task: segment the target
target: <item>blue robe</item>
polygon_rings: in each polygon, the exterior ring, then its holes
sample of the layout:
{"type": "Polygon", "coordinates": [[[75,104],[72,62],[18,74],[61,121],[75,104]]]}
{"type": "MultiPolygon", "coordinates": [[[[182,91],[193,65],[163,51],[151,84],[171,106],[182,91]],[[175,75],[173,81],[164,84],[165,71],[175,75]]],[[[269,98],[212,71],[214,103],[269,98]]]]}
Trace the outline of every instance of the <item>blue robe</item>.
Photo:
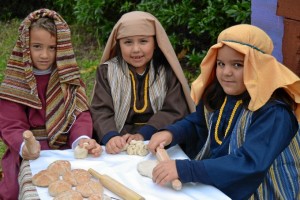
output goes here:
{"type": "Polygon", "coordinates": [[[251,197],[257,199],[276,199],[280,198],[295,199],[299,197],[300,188],[299,187],[300,169],[299,152],[297,150],[290,152],[289,148],[291,143],[299,149],[300,136],[298,130],[298,122],[293,112],[283,103],[276,101],[269,102],[257,111],[253,112],[246,110],[243,106],[239,106],[234,116],[227,135],[224,139],[224,133],[227,128],[231,113],[238,98],[229,95],[227,102],[222,113],[218,131],[218,138],[222,141],[221,145],[217,143],[215,137],[215,128],[220,110],[215,111],[206,115],[202,101],[199,104],[195,112],[174,124],[165,128],[173,134],[173,140],[171,146],[175,144],[184,142],[190,145],[190,155],[195,156],[200,150],[202,154],[201,160],[176,160],[176,165],[179,177],[183,183],[190,182],[199,182],[212,185],[216,187],[233,199],[247,199],[251,197]],[[280,172],[282,177],[271,177],[272,168],[280,172]],[[243,116],[247,117],[244,123],[245,127],[241,128],[240,124],[243,116]],[[275,183],[280,185],[276,188],[267,187],[275,183]],[[286,165],[283,159],[287,159],[290,162],[286,165]],[[238,140],[242,140],[240,146],[238,140]],[[247,111],[248,115],[244,115],[247,111]]]}

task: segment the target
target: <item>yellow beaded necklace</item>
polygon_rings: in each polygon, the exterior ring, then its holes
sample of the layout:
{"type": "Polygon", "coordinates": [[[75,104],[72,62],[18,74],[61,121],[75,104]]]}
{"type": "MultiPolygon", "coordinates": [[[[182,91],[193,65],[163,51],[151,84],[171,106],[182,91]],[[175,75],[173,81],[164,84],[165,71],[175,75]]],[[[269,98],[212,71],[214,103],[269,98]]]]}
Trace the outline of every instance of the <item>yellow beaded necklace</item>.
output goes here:
{"type": "MultiPolygon", "coordinates": [[[[227,101],[227,97],[225,97],[225,99],[220,109],[220,110],[217,121],[215,128],[215,130],[214,134],[216,142],[220,145],[222,144],[222,142],[219,138],[218,135],[218,131],[220,123],[220,122],[223,112],[225,106],[227,101]]],[[[225,138],[227,134],[230,129],[232,122],[233,119],[237,109],[238,108],[241,103],[242,105],[242,100],[238,100],[235,105],[230,116],[230,117],[225,133],[224,138],[225,138]]]]}
{"type": "Polygon", "coordinates": [[[147,74],[145,78],[144,91],[144,104],[143,108],[139,109],[137,109],[136,104],[136,85],[133,73],[130,71],[129,71],[131,78],[133,86],[134,103],[133,108],[134,112],[137,113],[143,113],[146,109],[148,105],[148,85],[149,73],[147,74]]]}

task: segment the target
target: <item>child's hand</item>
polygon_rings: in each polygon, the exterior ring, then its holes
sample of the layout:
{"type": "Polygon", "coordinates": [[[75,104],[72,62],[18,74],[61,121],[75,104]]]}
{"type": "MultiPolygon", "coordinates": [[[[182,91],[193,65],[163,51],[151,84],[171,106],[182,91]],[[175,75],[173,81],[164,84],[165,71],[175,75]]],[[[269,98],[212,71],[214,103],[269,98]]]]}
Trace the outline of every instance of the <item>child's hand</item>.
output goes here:
{"type": "Polygon", "coordinates": [[[117,154],[121,152],[121,150],[122,152],[124,148],[126,144],[126,143],[125,139],[120,136],[116,136],[112,138],[111,138],[106,145],[106,152],[110,154],[117,154]]]}
{"type": "Polygon", "coordinates": [[[99,157],[101,154],[103,150],[102,149],[101,145],[97,143],[94,139],[89,139],[83,138],[85,139],[80,139],[78,144],[81,148],[82,147],[85,145],[82,144],[86,143],[88,144],[84,146],[86,147],[85,148],[89,151],[87,152],[95,157],[99,157]]]}
{"type": "Polygon", "coordinates": [[[178,175],[176,165],[175,160],[170,160],[166,161],[163,161],[159,162],[153,170],[152,175],[153,182],[162,186],[169,182],[174,181],[172,180],[178,179],[178,175]]]}
{"type": "Polygon", "coordinates": [[[22,158],[26,160],[33,160],[37,159],[40,155],[40,151],[41,149],[39,141],[38,143],[37,141],[38,151],[34,153],[30,153],[27,148],[26,145],[23,145],[22,152],[22,158]]]}
{"type": "Polygon", "coordinates": [[[124,140],[127,142],[125,143],[131,144],[129,143],[133,140],[139,141],[143,141],[144,139],[144,137],[140,134],[139,133],[133,134],[128,133],[124,135],[121,137],[125,139],[124,140]]]}
{"type": "Polygon", "coordinates": [[[159,146],[159,148],[163,148],[168,145],[172,142],[173,137],[171,133],[172,132],[166,131],[162,131],[158,132],[153,135],[152,136],[147,146],[148,150],[154,154],[156,153],[156,150],[159,146]]]}

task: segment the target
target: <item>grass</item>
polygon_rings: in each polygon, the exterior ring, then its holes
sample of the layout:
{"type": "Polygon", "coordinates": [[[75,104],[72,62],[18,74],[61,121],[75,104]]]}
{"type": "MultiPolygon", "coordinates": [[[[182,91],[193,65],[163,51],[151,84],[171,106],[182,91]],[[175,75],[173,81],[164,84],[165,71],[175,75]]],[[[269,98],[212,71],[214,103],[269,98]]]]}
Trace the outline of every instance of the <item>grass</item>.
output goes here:
{"type": "MultiPolygon", "coordinates": [[[[95,78],[95,72],[100,60],[102,53],[102,49],[96,39],[90,34],[86,33],[84,28],[75,25],[71,25],[72,37],[72,42],[75,53],[76,58],[79,66],[82,78],[86,86],[86,92],[90,102],[90,100],[95,78]]],[[[16,42],[18,35],[18,28],[21,22],[20,20],[13,20],[8,22],[0,22],[0,27],[2,27],[0,33],[0,45],[1,49],[0,54],[0,83],[3,79],[7,61],[9,57],[16,42]]],[[[1,159],[6,149],[5,144],[0,140],[0,159],[1,159]]]]}

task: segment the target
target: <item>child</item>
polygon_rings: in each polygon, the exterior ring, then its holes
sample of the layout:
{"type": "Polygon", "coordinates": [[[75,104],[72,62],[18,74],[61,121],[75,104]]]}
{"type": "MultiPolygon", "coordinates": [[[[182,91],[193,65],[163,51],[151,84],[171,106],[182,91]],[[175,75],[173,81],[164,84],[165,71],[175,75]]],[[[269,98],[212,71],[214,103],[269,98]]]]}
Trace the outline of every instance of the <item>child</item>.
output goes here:
{"type": "Polygon", "coordinates": [[[178,60],[165,31],[157,19],[152,15],[148,13],[140,11],[134,11],[123,15],[113,28],[103,53],[101,60],[101,64],[97,71],[96,81],[91,106],[95,135],[99,142],[106,145],[106,152],[113,154],[117,154],[124,148],[125,144],[133,140],[149,140],[152,134],[162,127],[183,117],[195,108],[189,94],[189,88],[178,60]]]}
{"type": "MultiPolygon", "coordinates": [[[[71,42],[70,30],[67,24],[58,13],[47,9],[40,9],[29,14],[22,23],[19,29],[19,37],[7,65],[6,74],[0,88],[0,124],[1,138],[7,146],[7,150],[2,160],[2,165],[4,177],[0,184],[0,199],[17,199],[19,187],[18,182],[18,175],[22,158],[28,160],[36,159],[39,155],[39,152],[31,155],[24,144],[22,135],[25,130],[31,130],[36,138],[39,142],[40,150],[75,148],[78,143],[81,147],[85,141],[89,144],[86,148],[95,156],[99,156],[102,150],[101,147],[92,137],[92,121],[83,84],[81,80],[79,70],[74,55],[71,42]]],[[[21,171],[19,176],[24,176],[21,171]]]]}
{"type": "Polygon", "coordinates": [[[192,97],[197,106],[196,111],[183,119],[169,126],[164,130],[153,135],[148,145],[149,150],[154,153],[157,148],[161,148],[179,143],[185,138],[197,137],[198,139],[194,141],[198,147],[195,151],[196,155],[195,160],[174,160],[160,163],[153,169],[153,181],[161,185],[178,178],[184,183],[189,182],[198,182],[215,186],[233,199],[294,199],[299,199],[300,189],[300,164],[299,153],[300,143],[299,126],[297,120],[300,121],[300,79],[287,68],[279,63],[271,54],[273,49],[272,41],[262,30],[254,26],[245,24],[231,27],[221,32],[218,38],[218,43],[212,46],[201,64],[201,74],[192,85],[192,97]]]}

